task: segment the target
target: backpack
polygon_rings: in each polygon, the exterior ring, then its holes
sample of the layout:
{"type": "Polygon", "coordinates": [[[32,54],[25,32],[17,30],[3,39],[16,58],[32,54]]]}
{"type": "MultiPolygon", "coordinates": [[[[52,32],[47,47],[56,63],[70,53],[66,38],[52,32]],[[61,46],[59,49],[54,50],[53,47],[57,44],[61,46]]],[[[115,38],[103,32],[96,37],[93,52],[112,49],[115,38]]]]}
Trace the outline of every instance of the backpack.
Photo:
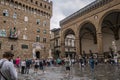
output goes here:
{"type": "Polygon", "coordinates": [[[8,80],[3,74],[1,70],[1,69],[3,65],[6,60],[2,61],[2,62],[0,66],[0,73],[2,77],[6,80],[8,80]]]}

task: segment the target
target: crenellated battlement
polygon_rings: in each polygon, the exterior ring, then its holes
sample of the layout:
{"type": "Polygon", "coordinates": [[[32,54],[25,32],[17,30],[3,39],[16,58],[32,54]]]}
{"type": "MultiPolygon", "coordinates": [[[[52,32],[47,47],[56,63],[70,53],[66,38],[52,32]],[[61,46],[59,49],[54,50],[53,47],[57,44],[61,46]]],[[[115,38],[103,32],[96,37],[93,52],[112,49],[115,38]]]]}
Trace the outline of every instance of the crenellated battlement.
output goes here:
{"type": "Polygon", "coordinates": [[[45,2],[52,4],[52,1],[50,0],[42,0],[45,2]]]}
{"type": "Polygon", "coordinates": [[[48,0],[1,0],[0,2],[4,4],[7,4],[14,7],[14,8],[23,10],[33,13],[38,14],[49,17],[49,19],[52,15],[52,1],[48,0]]]}

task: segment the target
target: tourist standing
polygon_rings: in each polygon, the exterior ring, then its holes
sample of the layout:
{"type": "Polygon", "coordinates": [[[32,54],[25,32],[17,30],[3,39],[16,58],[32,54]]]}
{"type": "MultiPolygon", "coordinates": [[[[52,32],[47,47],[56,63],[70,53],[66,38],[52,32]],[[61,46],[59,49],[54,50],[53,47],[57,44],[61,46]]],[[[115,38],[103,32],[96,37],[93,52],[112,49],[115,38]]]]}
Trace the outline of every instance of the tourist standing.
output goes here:
{"type": "Polygon", "coordinates": [[[95,62],[93,57],[92,56],[89,58],[89,62],[92,73],[94,70],[94,66],[95,62]]]}
{"type": "Polygon", "coordinates": [[[70,76],[70,71],[71,61],[69,57],[68,56],[65,60],[66,73],[66,76],[70,76]]]}
{"type": "Polygon", "coordinates": [[[40,70],[42,70],[44,74],[44,70],[43,60],[41,58],[39,61],[39,66],[40,70]]]}
{"type": "Polygon", "coordinates": [[[17,57],[15,61],[16,66],[18,70],[19,73],[20,71],[20,57],[17,57]]]}
{"type": "Polygon", "coordinates": [[[17,80],[17,72],[15,68],[13,63],[10,61],[8,61],[12,59],[14,55],[10,52],[5,52],[3,55],[3,59],[0,60],[0,80],[17,80]]]}
{"type": "Polygon", "coordinates": [[[26,62],[26,66],[25,73],[28,74],[29,74],[29,70],[32,63],[31,60],[27,59],[26,62]]]}
{"type": "Polygon", "coordinates": [[[21,74],[25,74],[26,63],[25,60],[22,60],[21,63],[21,74]]]}
{"type": "Polygon", "coordinates": [[[36,59],[34,65],[34,69],[35,73],[37,73],[39,66],[39,61],[40,60],[36,59]]]}
{"type": "Polygon", "coordinates": [[[16,59],[16,67],[19,68],[20,66],[20,58],[18,56],[16,59]]]}

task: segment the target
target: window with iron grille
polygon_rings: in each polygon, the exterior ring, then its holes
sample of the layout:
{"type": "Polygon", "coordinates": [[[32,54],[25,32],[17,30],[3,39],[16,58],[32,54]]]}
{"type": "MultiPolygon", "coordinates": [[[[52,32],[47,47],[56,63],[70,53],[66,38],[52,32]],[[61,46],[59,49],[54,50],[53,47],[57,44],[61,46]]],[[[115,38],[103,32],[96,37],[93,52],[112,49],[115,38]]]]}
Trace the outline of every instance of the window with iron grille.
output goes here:
{"type": "Polygon", "coordinates": [[[21,47],[23,49],[28,49],[28,45],[24,44],[22,44],[21,47]]]}

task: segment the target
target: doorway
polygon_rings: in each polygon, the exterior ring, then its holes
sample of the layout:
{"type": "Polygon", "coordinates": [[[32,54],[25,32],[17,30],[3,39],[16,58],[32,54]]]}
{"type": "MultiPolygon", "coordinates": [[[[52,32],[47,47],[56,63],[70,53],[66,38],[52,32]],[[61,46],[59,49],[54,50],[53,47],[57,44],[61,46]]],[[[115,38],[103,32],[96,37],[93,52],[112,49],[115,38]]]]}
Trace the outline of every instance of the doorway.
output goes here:
{"type": "Polygon", "coordinates": [[[38,51],[36,51],[36,58],[40,58],[40,52],[38,51]]]}

